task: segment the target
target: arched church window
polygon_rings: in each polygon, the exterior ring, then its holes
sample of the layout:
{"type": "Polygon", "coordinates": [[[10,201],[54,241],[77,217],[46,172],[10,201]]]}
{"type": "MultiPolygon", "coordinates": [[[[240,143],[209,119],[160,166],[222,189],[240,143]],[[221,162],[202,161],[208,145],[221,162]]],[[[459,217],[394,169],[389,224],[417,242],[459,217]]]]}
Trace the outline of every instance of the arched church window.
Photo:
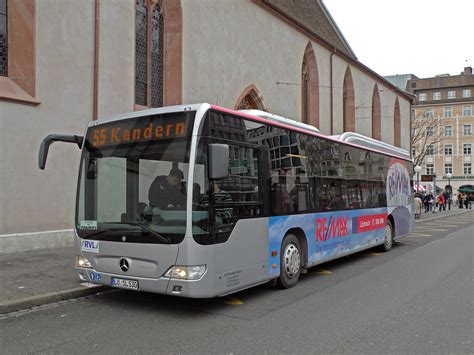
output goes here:
{"type": "Polygon", "coordinates": [[[355,131],[355,95],[353,81],[351,73],[350,68],[348,67],[345,74],[343,86],[343,131],[346,132],[350,131],[353,132],[355,131]]]}
{"type": "Polygon", "coordinates": [[[302,105],[302,122],[308,124],[309,122],[309,86],[308,75],[307,66],[305,61],[303,61],[302,72],[302,105]]]}
{"type": "Polygon", "coordinates": [[[267,111],[262,97],[259,92],[257,88],[252,84],[247,87],[242,93],[234,106],[236,110],[253,109],[267,111]]]}
{"type": "Polygon", "coordinates": [[[381,140],[381,108],[379,91],[378,86],[376,83],[374,86],[372,98],[372,108],[371,112],[372,116],[372,138],[379,140],[381,140]]]}
{"type": "Polygon", "coordinates": [[[136,0],[135,39],[135,103],[138,105],[152,107],[159,107],[163,106],[163,82],[164,52],[163,48],[164,38],[164,22],[162,12],[158,4],[144,0],[136,0]]]}
{"type": "Polygon", "coordinates": [[[254,104],[253,105],[253,100],[252,100],[247,96],[246,96],[241,100],[240,104],[237,109],[239,110],[254,109],[256,108],[254,104]]]}
{"type": "Polygon", "coordinates": [[[319,116],[319,78],[316,57],[311,42],[308,42],[303,57],[301,73],[301,92],[302,114],[301,120],[305,123],[312,125],[319,128],[320,123],[319,116]]]}
{"type": "Polygon", "coordinates": [[[147,62],[148,42],[147,38],[148,26],[148,11],[146,3],[146,0],[137,0],[136,4],[135,25],[135,104],[140,105],[147,106],[147,95],[148,89],[147,76],[147,62]]]}
{"type": "Polygon", "coordinates": [[[7,12],[7,0],[0,0],[0,76],[8,76],[8,34],[7,30],[8,26],[7,25],[8,21],[7,12]]]}
{"type": "Polygon", "coordinates": [[[398,147],[401,147],[401,122],[400,107],[398,97],[397,97],[395,101],[394,108],[394,145],[398,147]]]}
{"type": "Polygon", "coordinates": [[[163,33],[164,23],[160,8],[156,5],[153,10],[152,17],[152,21],[151,62],[152,66],[151,81],[151,107],[159,107],[163,106],[163,33]]]}

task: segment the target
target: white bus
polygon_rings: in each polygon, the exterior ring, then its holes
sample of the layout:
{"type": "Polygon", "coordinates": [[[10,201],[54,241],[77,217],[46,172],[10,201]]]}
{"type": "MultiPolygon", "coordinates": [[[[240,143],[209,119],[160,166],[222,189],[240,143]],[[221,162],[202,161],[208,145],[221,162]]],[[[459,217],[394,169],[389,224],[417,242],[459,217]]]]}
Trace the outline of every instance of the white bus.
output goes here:
{"type": "Polygon", "coordinates": [[[114,287],[196,298],[221,296],[270,281],[282,288],[293,287],[307,268],[350,254],[378,246],[385,251],[390,250],[395,240],[409,233],[413,227],[413,199],[412,164],[406,151],[355,133],[345,133],[340,136],[325,136],[314,127],[259,111],[234,111],[207,104],[196,104],[152,109],[91,122],[84,136],[51,135],[45,138],[39,151],[39,167],[44,169],[50,144],[55,141],[76,143],[82,150],[78,180],[74,245],[80,280],[114,287]]]}

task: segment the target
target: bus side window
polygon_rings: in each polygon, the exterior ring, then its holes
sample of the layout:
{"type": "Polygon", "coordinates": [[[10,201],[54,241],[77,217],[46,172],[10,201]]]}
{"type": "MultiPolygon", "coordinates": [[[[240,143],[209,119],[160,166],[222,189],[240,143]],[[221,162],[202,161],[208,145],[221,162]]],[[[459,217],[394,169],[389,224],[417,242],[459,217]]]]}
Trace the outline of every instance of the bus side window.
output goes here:
{"type": "Polygon", "coordinates": [[[308,178],[305,172],[301,169],[297,169],[294,186],[290,193],[290,197],[293,205],[293,211],[296,213],[306,213],[310,211],[309,200],[308,196],[309,194],[309,185],[308,178]]]}
{"type": "Polygon", "coordinates": [[[276,177],[277,181],[272,183],[271,188],[271,209],[273,215],[283,215],[291,213],[292,207],[292,201],[290,195],[287,188],[286,179],[286,175],[279,175],[276,177]]]}
{"type": "Polygon", "coordinates": [[[232,142],[222,141],[228,144],[230,149],[229,162],[229,175],[226,179],[219,181],[213,183],[212,197],[213,199],[212,204],[215,218],[214,220],[215,240],[217,243],[226,241],[232,231],[235,224],[239,219],[259,216],[263,213],[263,209],[260,191],[259,192],[258,150],[249,146],[245,145],[232,144],[232,142]]]}

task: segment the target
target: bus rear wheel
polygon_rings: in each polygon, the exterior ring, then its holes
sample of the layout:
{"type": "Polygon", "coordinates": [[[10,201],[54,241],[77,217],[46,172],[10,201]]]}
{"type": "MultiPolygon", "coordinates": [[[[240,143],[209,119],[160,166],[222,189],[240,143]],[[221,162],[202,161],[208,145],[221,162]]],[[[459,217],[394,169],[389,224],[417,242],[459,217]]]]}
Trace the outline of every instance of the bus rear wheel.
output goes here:
{"type": "Polygon", "coordinates": [[[281,247],[280,256],[280,275],[277,281],[277,287],[283,289],[287,289],[293,287],[297,283],[301,273],[301,250],[298,239],[295,235],[291,234],[287,234],[283,240],[281,247]]]}
{"type": "Polygon", "coordinates": [[[387,223],[385,227],[384,234],[384,244],[380,246],[381,251],[386,252],[390,251],[392,249],[393,243],[393,228],[391,220],[387,220],[387,223]]]}

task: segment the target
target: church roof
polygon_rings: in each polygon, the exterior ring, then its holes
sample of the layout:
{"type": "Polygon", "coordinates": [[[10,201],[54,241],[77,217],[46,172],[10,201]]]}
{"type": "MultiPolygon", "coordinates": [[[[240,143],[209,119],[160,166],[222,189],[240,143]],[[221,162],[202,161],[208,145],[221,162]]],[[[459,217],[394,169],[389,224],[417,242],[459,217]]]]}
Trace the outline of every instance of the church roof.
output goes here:
{"type": "Polygon", "coordinates": [[[263,2],[290,19],[304,27],[328,44],[335,47],[340,51],[352,58],[357,59],[351,48],[325,6],[321,0],[263,0],[263,2]]]}

